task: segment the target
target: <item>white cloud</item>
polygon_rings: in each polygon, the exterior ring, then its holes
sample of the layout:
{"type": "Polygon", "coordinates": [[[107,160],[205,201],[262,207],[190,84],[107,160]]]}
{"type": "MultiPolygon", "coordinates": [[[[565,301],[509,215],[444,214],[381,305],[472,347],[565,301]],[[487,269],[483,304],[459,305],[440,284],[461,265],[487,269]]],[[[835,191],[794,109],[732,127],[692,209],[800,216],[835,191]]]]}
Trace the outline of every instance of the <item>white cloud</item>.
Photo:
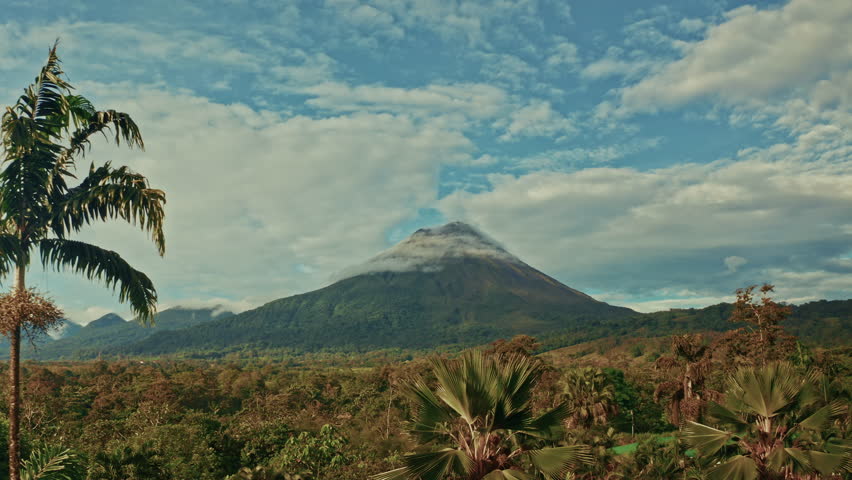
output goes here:
{"type": "Polygon", "coordinates": [[[636,301],[627,297],[619,295],[614,296],[604,295],[598,295],[596,299],[615,305],[627,307],[639,312],[648,313],[662,311],[666,311],[674,309],[700,308],[725,302],[730,302],[734,300],[733,296],[693,296],[682,298],[668,298],[652,300],[636,301]]]}
{"type": "Polygon", "coordinates": [[[623,90],[621,97],[624,107],[629,111],[671,108],[702,97],[710,97],[737,102],[742,102],[811,84],[834,73],[847,72],[852,64],[852,50],[848,37],[852,27],[852,3],[845,0],[792,0],[781,8],[759,9],[752,6],[745,6],[729,12],[725,21],[707,29],[704,39],[687,49],[683,57],[665,66],[662,70],[623,90]]]}
{"type": "Polygon", "coordinates": [[[483,63],[481,70],[481,74],[490,81],[500,85],[504,85],[516,89],[521,89],[524,85],[528,85],[532,83],[539,70],[516,55],[501,53],[483,53],[485,52],[474,55],[483,63]]]}
{"type": "Polygon", "coordinates": [[[729,256],[724,258],[723,262],[727,269],[728,273],[735,273],[739,268],[748,263],[747,259],[739,256],[729,256]]]}
{"type": "MultiPolygon", "coordinates": [[[[799,143],[752,151],[734,162],[722,161],[705,165],[685,164],[643,172],[627,168],[591,168],[570,172],[534,172],[519,176],[490,175],[491,190],[477,193],[455,192],[442,199],[439,206],[448,218],[467,219],[506,243],[508,249],[530,264],[540,266],[576,287],[604,290],[618,284],[625,290],[646,292],[678,285],[695,290],[702,296],[731,291],[742,284],[774,279],[762,276],[772,266],[793,271],[823,262],[851,243],[849,212],[852,208],[852,165],[848,158],[837,160],[815,159],[810,147],[799,143]],[[733,249],[749,260],[734,272],[719,272],[718,260],[733,249]]],[[[834,294],[826,290],[814,290],[814,296],[834,294]]]]}
{"type": "Polygon", "coordinates": [[[631,79],[639,77],[646,74],[659,66],[660,61],[652,58],[643,52],[632,52],[628,54],[622,49],[618,47],[609,47],[605,55],[601,58],[585,66],[581,71],[581,76],[588,79],[601,79],[611,77],[623,77],[627,79],[631,79]]]}
{"type": "Polygon", "coordinates": [[[447,259],[472,256],[477,257],[494,258],[504,261],[515,263],[520,261],[494,240],[467,225],[451,223],[440,227],[421,229],[401,242],[364,263],[344,269],[336,278],[342,279],[368,273],[422,271],[433,272],[442,269],[447,259]]]}
{"type": "Polygon", "coordinates": [[[677,24],[677,26],[680,30],[688,33],[692,33],[699,32],[705,29],[707,25],[706,22],[701,19],[697,18],[682,18],[677,24]]]}
{"type": "Polygon", "coordinates": [[[104,307],[96,306],[92,306],[84,309],[67,309],[63,308],[63,310],[67,319],[81,325],[86,325],[91,322],[100,318],[107,314],[115,312],[114,310],[104,307]]]}
{"type": "Polygon", "coordinates": [[[341,83],[324,83],[303,89],[303,93],[314,96],[305,102],[316,108],[333,111],[348,112],[360,111],[369,112],[387,112],[434,116],[438,115],[459,114],[481,119],[494,117],[506,108],[509,98],[502,89],[484,84],[431,85],[421,88],[410,89],[377,85],[368,85],[352,86],[341,83]]]}
{"type": "MultiPolygon", "coordinates": [[[[274,112],[258,111],[241,104],[223,105],[186,93],[178,94],[147,87],[82,83],[78,87],[96,100],[96,104],[130,112],[141,127],[147,148],[146,152],[120,152],[99,141],[87,158],[96,162],[108,159],[127,164],[148,176],[153,186],[164,189],[168,197],[166,225],[167,255],[161,260],[141,233],[125,225],[111,224],[90,229],[81,238],[119,251],[132,263],[150,275],[162,293],[163,304],[181,304],[187,298],[275,298],[321,286],[335,272],[382,249],[386,242],[382,232],[415,214],[418,208],[435,200],[440,163],[466,157],[471,143],[457,132],[404,115],[360,113],[317,119],[304,117],[282,118],[274,112]],[[316,270],[299,274],[296,266],[308,263],[316,270]]],[[[110,305],[108,292],[85,281],[74,281],[51,274],[51,287],[64,283],[62,302],[79,309],[87,304],[110,305]]]]}
{"type": "MultiPolygon", "coordinates": [[[[29,57],[33,51],[45,51],[58,37],[61,42],[63,57],[66,61],[83,56],[95,63],[89,68],[118,69],[130,69],[139,73],[150,67],[152,60],[164,61],[178,59],[232,66],[257,71],[260,67],[260,59],[233,46],[225,37],[179,29],[172,29],[167,34],[137,27],[131,24],[103,22],[77,22],[59,21],[46,25],[24,25],[14,22],[0,24],[0,59],[17,58],[22,51],[29,57]],[[132,57],[127,52],[136,52],[132,57]]],[[[4,69],[16,66],[4,63],[4,69]]]]}
{"type": "Polygon", "coordinates": [[[468,46],[487,47],[490,43],[488,36],[495,30],[496,25],[503,25],[537,23],[538,6],[536,0],[467,0],[450,2],[438,0],[374,0],[371,4],[384,11],[390,13],[402,23],[406,30],[425,30],[433,32],[446,41],[456,41],[463,40],[468,46]]]}
{"type": "Polygon", "coordinates": [[[580,166],[594,166],[594,164],[603,164],[659,146],[664,140],[660,137],[634,139],[624,143],[617,143],[595,147],[560,150],[554,150],[518,160],[512,169],[517,170],[547,169],[556,170],[565,170],[574,169],[580,166]]]}
{"type": "Polygon", "coordinates": [[[550,102],[539,100],[533,100],[527,105],[512,112],[507,121],[501,119],[495,124],[498,128],[502,128],[504,132],[499,138],[503,141],[508,141],[523,137],[551,137],[557,135],[564,137],[575,132],[576,128],[571,120],[552,108],[550,102]]]}
{"type": "Polygon", "coordinates": [[[551,68],[568,66],[569,67],[573,66],[579,62],[578,47],[573,43],[565,41],[561,41],[550,49],[550,53],[545,63],[551,68]]]}

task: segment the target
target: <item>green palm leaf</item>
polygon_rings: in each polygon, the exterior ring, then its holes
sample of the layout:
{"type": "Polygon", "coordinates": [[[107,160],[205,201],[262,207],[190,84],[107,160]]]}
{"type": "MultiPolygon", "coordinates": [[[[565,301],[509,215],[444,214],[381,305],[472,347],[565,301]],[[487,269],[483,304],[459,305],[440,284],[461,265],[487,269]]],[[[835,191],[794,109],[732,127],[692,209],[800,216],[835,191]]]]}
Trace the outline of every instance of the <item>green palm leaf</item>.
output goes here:
{"type": "Polygon", "coordinates": [[[37,449],[32,452],[29,459],[22,462],[22,480],[80,480],[85,478],[85,469],[77,456],[67,449],[59,447],[48,447],[41,449],[37,449]]]}
{"type": "Polygon", "coordinates": [[[101,280],[114,289],[118,289],[120,302],[128,301],[133,311],[143,323],[151,322],[156,311],[157,294],[152,282],[145,274],[133,268],[115,252],[82,242],[62,239],[44,239],[39,242],[42,263],[45,267],[51,266],[58,270],[70,270],[83,275],[92,280],[101,280]]]}
{"type": "Polygon", "coordinates": [[[852,467],[852,460],[848,454],[846,455],[827,453],[816,451],[810,451],[809,454],[813,468],[820,472],[823,476],[828,476],[834,473],[850,472],[850,467],[852,467]]]}
{"type": "Polygon", "coordinates": [[[784,364],[773,364],[760,369],[742,369],[736,372],[730,379],[729,385],[734,396],[756,413],[764,417],[772,417],[780,410],[792,402],[802,387],[803,382],[791,366],[784,364]]]}
{"type": "Polygon", "coordinates": [[[468,475],[473,465],[467,454],[459,450],[453,449],[445,449],[440,451],[404,456],[405,467],[387,472],[371,477],[376,480],[395,480],[408,479],[431,480],[442,480],[451,474],[468,475]]]}
{"type": "Polygon", "coordinates": [[[575,445],[571,446],[538,449],[526,452],[531,462],[535,467],[539,471],[549,478],[563,478],[572,470],[582,464],[589,464],[593,463],[594,459],[590,453],[590,448],[585,445],[575,445]]]}
{"type": "Polygon", "coordinates": [[[836,401],[824,406],[802,421],[798,424],[803,428],[817,431],[821,431],[829,426],[830,420],[844,414],[847,408],[847,407],[843,402],[836,401]]]}
{"type": "Polygon", "coordinates": [[[535,477],[519,470],[511,469],[506,469],[502,470],[495,470],[486,475],[482,480],[535,480],[535,477]]]}
{"type": "Polygon", "coordinates": [[[161,190],[149,188],[146,177],[132,172],[126,167],[115,169],[108,163],[96,169],[92,164],[88,175],[80,184],[63,195],[54,199],[53,214],[49,220],[53,233],[62,238],[72,232],[76,232],[95,221],[103,221],[115,218],[119,218],[150,232],[161,256],[164,252],[165,242],[163,230],[165,195],[161,190]]]}
{"type": "Polygon", "coordinates": [[[687,421],[683,431],[685,441],[702,455],[712,455],[720,449],[733,437],[732,433],[720,430],[691,421],[687,421]]]}
{"type": "Polygon", "coordinates": [[[756,480],[758,476],[757,468],[753,460],[745,456],[737,455],[716,467],[708,471],[707,476],[707,480],[756,480]]]}

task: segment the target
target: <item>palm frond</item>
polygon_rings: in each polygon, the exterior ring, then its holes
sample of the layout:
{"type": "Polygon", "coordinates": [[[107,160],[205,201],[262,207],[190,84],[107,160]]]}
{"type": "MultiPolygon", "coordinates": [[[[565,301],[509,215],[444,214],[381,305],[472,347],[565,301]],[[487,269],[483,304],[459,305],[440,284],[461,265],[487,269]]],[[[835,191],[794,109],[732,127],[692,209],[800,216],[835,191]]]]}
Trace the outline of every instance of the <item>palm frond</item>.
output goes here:
{"type": "Polygon", "coordinates": [[[53,200],[53,214],[49,222],[54,234],[61,238],[72,232],[76,232],[95,221],[104,221],[115,218],[119,218],[150,233],[161,256],[165,249],[165,240],[163,232],[165,195],[163,191],[150,188],[145,177],[131,171],[126,167],[114,168],[108,163],[96,169],[92,164],[88,175],[78,186],[71,189],[63,195],[53,200]]]}
{"type": "Polygon", "coordinates": [[[844,414],[847,408],[846,404],[840,401],[836,401],[826,405],[819,409],[808,417],[800,422],[800,426],[805,429],[820,431],[828,427],[831,419],[838,417],[844,414]]]}
{"type": "Polygon", "coordinates": [[[757,467],[753,460],[745,456],[737,455],[725,462],[707,472],[707,476],[708,480],[756,480],[758,477],[757,467]]]}
{"type": "Polygon", "coordinates": [[[414,403],[414,417],[409,425],[411,432],[419,436],[423,442],[429,442],[439,437],[446,432],[446,426],[454,419],[451,411],[437,398],[429,387],[421,378],[407,388],[407,395],[414,403]]]}
{"type": "Polygon", "coordinates": [[[79,480],[85,477],[85,469],[77,455],[62,447],[51,446],[34,450],[28,459],[22,462],[22,480],[79,480]]]}
{"type": "Polygon", "coordinates": [[[504,469],[500,470],[495,470],[486,475],[482,480],[535,480],[535,477],[520,470],[512,469],[504,469]]]}
{"type": "Polygon", "coordinates": [[[45,267],[51,266],[58,270],[70,270],[82,274],[90,279],[96,279],[105,282],[107,286],[119,290],[119,300],[130,304],[132,310],[143,323],[151,323],[156,312],[157,294],[152,282],[145,274],[133,268],[117,253],[87,243],[63,239],[43,239],[38,244],[42,262],[45,267]]]}
{"type": "Polygon", "coordinates": [[[97,134],[101,134],[107,139],[107,132],[112,132],[115,145],[120,145],[122,141],[131,148],[136,147],[144,150],[144,143],[137,125],[128,114],[114,110],[96,111],[89,101],[83,97],[73,96],[68,98],[74,101],[73,106],[75,107],[73,121],[79,126],[71,135],[69,146],[62,151],[57,160],[57,164],[63,168],[68,168],[74,165],[75,158],[79,155],[84,156],[91,143],[91,137],[97,134]]]}
{"type": "Polygon", "coordinates": [[[802,381],[791,366],[784,364],[772,364],[760,369],[740,369],[729,378],[729,394],[750,408],[756,413],[765,417],[771,417],[795,400],[796,395],[802,387],[802,381]]]}
{"type": "Polygon", "coordinates": [[[531,462],[535,468],[549,478],[563,478],[571,471],[583,464],[589,464],[593,463],[594,459],[590,452],[590,448],[585,445],[575,445],[571,446],[559,447],[537,449],[526,452],[531,462]]]}
{"type": "Polygon", "coordinates": [[[470,471],[473,465],[471,459],[462,451],[454,449],[446,449],[438,451],[420,454],[405,455],[404,460],[407,466],[370,477],[375,480],[442,480],[451,474],[466,476],[470,471]]]}
{"type": "Polygon", "coordinates": [[[20,240],[16,235],[5,233],[0,233],[0,278],[5,278],[12,270],[19,259],[22,259],[23,253],[21,249],[20,240]]]}
{"type": "Polygon", "coordinates": [[[705,425],[690,421],[687,421],[683,431],[685,441],[702,455],[712,455],[720,449],[733,437],[732,433],[716,429],[705,425]]]}

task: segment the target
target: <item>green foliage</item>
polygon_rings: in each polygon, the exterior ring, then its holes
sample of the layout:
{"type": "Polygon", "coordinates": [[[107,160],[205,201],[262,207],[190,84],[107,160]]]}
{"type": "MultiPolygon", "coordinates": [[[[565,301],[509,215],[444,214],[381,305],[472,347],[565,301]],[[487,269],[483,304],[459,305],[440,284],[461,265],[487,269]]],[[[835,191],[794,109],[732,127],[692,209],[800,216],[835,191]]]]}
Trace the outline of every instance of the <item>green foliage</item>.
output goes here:
{"type": "Polygon", "coordinates": [[[267,467],[258,466],[253,469],[247,468],[241,468],[240,471],[233,475],[226,477],[226,480],[308,480],[308,477],[304,477],[296,474],[286,474],[267,467]]]}
{"type": "Polygon", "coordinates": [[[719,456],[727,460],[708,472],[708,478],[770,479],[779,474],[793,472],[804,475],[816,473],[827,476],[834,474],[852,473],[852,443],[839,437],[832,426],[832,420],[847,413],[848,404],[826,401],[814,384],[813,375],[800,375],[790,364],[776,363],[764,367],[744,368],[729,377],[725,404],[713,404],[709,411],[710,419],[725,430],[690,421],[684,431],[685,439],[704,456],[719,456]],[[738,446],[734,456],[726,455],[724,451],[730,441],[738,446]]]}
{"type": "Polygon", "coordinates": [[[309,476],[324,478],[325,474],[333,472],[355,461],[357,457],[350,452],[348,440],[337,432],[333,426],[327,424],[322,426],[318,433],[302,432],[297,436],[291,436],[280,451],[271,461],[271,465],[285,471],[305,473],[309,476]]]}
{"type": "Polygon", "coordinates": [[[33,450],[27,460],[22,460],[21,480],[82,480],[86,479],[85,461],[70,450],[59,446],[46,446],[33,450]]]}
{"type": "Polygon", "coordinates": [[[618,410],[615,387],[610,381],[608,375],[602,370],[589,367],[578,367],[567,370],[562,376],[563,392],[562,397],[566,406],[571,413],[567,420],[568,427],[572,428],[580,426],[588,428],[594,425],[602,425],[607,423],[608,419],[614,416],[618,410]]]}
{"type": "Polygon", "coordinates": [[[111,480],[115,479],[130,480],[166,480],[171,478],[159,457],[163,456],[160,452],[153,450],[150,444],[144,444],[135,449],[128,446],[120,447],[108,452],[98,452],[93,458],[89,469],[88,480],[111,480]]]}
{"type": "MultiPolygon", "coordinates": [[[[390,362],[378,367],[351,367],[316,356],[314,365],[294,366],[293,358],[268,356],[245,361],[168,360],[25,363],[24,457],[29,457],[28,445],[63,443],[85,460],[90,479],[222,479],[231,475],[277,478],[300,475],[312,479],[358,480],[406,466],[406,454],[426,454],[454,446],[443,434],[426,444],[410,434],[405,419],[418,419],[417,402],[402,394],[420,378],[437,395],[440,384],[428,360],[417,356],[409,362],[390,362]],[[330,425],[343,442],[337,453],[350,460],[316,476],[297,465],[285,468],[276,463],[284,450],[297,447],[300,433],[313,442],[320,440],[322,425],[330,425]]],[[[579,464],[573,473],[576,480],[656,477],[637,474],[663,467],[671,455],[682,470],[671,478],[694,478],[707,470],[703,463],[739,453],[736,446],[726,445],[719,456],[690,459],[683,442],[674,447],[641,445],[651,439],[670,438],[675,427],[664,423],[661,407],[652,400],[654,385],[663,374],[645,361],[635,362],[625,354],[626,363],[602,370],[613,387],[620,412],[604,426],[552,430],[550,439],[517,434],[523,448],[538,449],[553,446],[590,445],[594,464],[579,464]],[[615,453],[619,446],[639,442],[640,456],[615,453]],[[636,436],[631,438],[629,408],[633,407],[636,436]]],[[[850,349],[813,350],[814,366],[825,373],[812,379],[822,403],[832,398],[848,402],[850,349]]],[[[561,404],[562,387],[559,380],[567,369],[548,364],[549,356],[533,357],[541,374],[531,391],[529,406],[535,418],[561,404]]],[[[847,416],[833,419],[825,441],[836,445],[849,434],[847,416]]],[[[516,470],[501,470],[498,475],[524,475],[533,470],[532,462],[520,454],[511,459],[516,470]]],[[[373,362],[378,357],[352,356],[347,361],[373,362]]],[[[517,448],[511,440],[499,444],[510,453],[517,448]]],[[[0,376],[0,391],[9,377],[0,376]]],[[[707,426],[722,430],[721,426],[708,421],[707,426]]],[[[594,357],[596,363],[610,360],[594,357]]],[[[498,433],[503,439],[508,431],[498,433]]]]}
{"type": "Polygon", "coordinates": [[[410,479],[439,480],[451,474],[467,478],[531,478],[523,471],[526,461],[536,472],[549,477],[563,477],[572,469],[591,460],[588,447],[581,445],[550,447],[537,446],[541,441],[554,440],[568,411],[564,404],[537,416],[533,414],[530,402],[533,387],[538,380],[542,370],[541,364],[524,355],[487,355],[479,351],[467,351],[456,360],[434,359],[432,365],[438,386],[433,390],[421,377],[408,385],[407,393],[416,407],[408,430],[423,443],[435,442],[448,447],[423,453],[409,454],[403,458],[405,466],[373,477],[380,480],[410,479]]]}

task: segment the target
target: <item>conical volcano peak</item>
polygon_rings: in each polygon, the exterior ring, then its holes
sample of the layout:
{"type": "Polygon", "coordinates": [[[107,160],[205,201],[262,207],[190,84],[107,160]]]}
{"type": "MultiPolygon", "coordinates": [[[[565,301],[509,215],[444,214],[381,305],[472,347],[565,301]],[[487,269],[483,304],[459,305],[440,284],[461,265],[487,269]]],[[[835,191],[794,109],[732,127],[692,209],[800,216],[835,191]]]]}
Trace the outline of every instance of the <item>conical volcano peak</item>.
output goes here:
{"type": "Polygon", "coordinates": [[[468,257],[487,258],[521,264],[519,259],[507,251],[497,242],[475,228],[465,223],[456,221],[437,227],[419,229],[406,239],[361,265],[346,270],[336,279],[342,279],[368,273],[416,271],[439,271],[447,261],[468,257]]]}
{"type": "Polygon", "coordinates": [[[411,237],[418,236],[463,236],[478,237],[493,242],[493,240],[487,239],[485,235],[470,225],[466,223],[458,221],[454,221],[438,227],[428,228],[422,228],[413,233],[411,237]]]}

